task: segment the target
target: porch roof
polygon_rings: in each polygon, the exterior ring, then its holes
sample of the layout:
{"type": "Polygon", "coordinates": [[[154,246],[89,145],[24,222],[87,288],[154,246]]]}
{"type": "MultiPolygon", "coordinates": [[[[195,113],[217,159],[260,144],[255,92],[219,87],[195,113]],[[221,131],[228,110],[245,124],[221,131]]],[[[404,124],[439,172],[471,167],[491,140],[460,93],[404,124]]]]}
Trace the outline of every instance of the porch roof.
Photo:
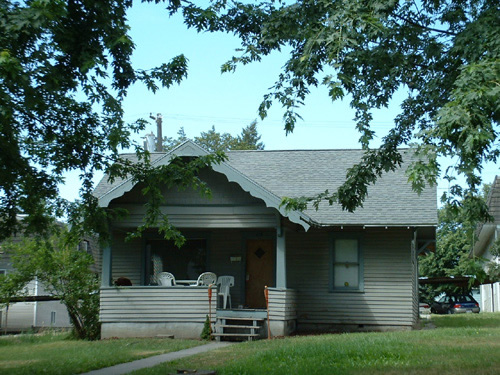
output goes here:
{"type": "MultiPolygon", "coordinates": [[[[368,188],[368,196],[363,205],[353,213],[345,211],[337,204],[331,206],[326,202],[321,202],[319,210],[309,209],[303,212],[293,211],[286,212],[280,205],[282,197],[291,197],[310,196],[328,190],[334,192],[343,182],[348,168],[359,162],[363,154],[364,150],[347,150],[293,150],[271,151],[227,151],[228,161],[217,165],[212,165],[214,170],[225,175],[229,181],[235,182],[252,195],[263,200],[267,206],[275,208],[284,216],[308,229],[310,225],[330,226],[337,225],[398,226],[434,226],[437,222],[437,194],[436,187],[428,187],[419,195],[412,190],[405,174],[406,166],[415,156],[408,150],[402,150],[404,162],[403,166],[395,171],[384,174],[376,183],[368,188]]],[[[134,187],[130,179],[116,180],[111,184],[105,176],[97,186],[94,193],[101,206],[107,206],[111,200],[121,196],[134,187]]],[[[152,164],[160,165],[169,162],[173,156],[198,156],[208,153],[192,142],[188,141],[167,153],[151,153],[152,164]]],[[[123,154],[126,159],[136,160],[136,154],[123,154]]]]}

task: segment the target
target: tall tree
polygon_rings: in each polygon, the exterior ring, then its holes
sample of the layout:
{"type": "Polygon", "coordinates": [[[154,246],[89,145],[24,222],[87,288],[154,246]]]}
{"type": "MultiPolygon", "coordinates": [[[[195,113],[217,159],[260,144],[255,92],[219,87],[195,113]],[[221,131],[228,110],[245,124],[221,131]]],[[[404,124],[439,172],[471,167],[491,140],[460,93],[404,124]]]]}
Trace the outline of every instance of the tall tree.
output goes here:
{"type": "Polygon", "coordinates": [[[206,132],[202,132],[199,136],[194,138],[194,142],[208,151],[212,152],[221,151],[226,151],[231,149],[234,145],[236,140],[231,134],[227,133],[220,133],[215,130],[215,126],[212,126],[212,128],[206,132]]]}
{"type": "Polygon", "coordinates": [[[260,140],[262,136],[258,134],[257,125],[257,121],[255,120],[246,127],[242,129],[241,135],[238,136],[235,143],[231,149],[236,150],[263,150],[265,146],[260,140]]]}
{"type": "Polygon", "coordinates": [[[363,204],[368,186],[384,173],[398,167],[402,161],[398,146],[413,145],[422,158],[409,166],[407,172],[414,189],[419,191],[427,184],[435,184],[440,173],[439,157],[457,157],[457,164],[444,172],[444,177],[453,180],[456,175],[464,177],[467,183],[465,190],[456,182],[448,196],[450,204],[463,206],[471,216],[488,217],[486,207],[479,197],[483,161],[496,162],[499,156],[500,51],[499,36],[500,13],[497,0],[424,0],[420,1],[390,0],[300,0],[295,2],[263,1],[256,4],[245,2],[228,2],[212,0],[206,9],[189,2],[182,5],[187,24],[201,31],[227,31],[240,36],[243,52],[222,66],[222,71],[233,71],[237,65],[260,61],[262,57],[286,47],[290,49],[289,59],[260,106],[260,117],[265,118],[274,101],[284,107],[285,132],[292,132],[299,116],[298,112],[311,88],[320,85],[327,86],[332,101],[347,97],[355,111],[356,128],[360,131],[360,143],[366,152],[360,163],[349,169],[345,183],[336,191],[321,193],[314,197],[288,202],[290,207],[303,209],[306,203],[324,199],[341,204],[344,209],[351,211],[363,204]],[[369,148],[376,131],[371,125],[372,110],[387,107],[396,93],[406,95],[399,114],[395,117],[393,129],[384,137],[378,150],[369,148]]]}
{"type": "MultiPolygon", "coordinates": [[[[223,152],[233,150],[264,150],[264,144],[260,141],[261,137],[258,133],[256,120],[251,122],[248,126],[242,129],[241,135],[235,137],[228,133],[223,133],[217,132],[214,126],[206,132],[201,132],[200,136],[195,137],[193,141],[206,150],[212,152],[223,152]]],[[[181,127],[177,134],[177,138],[168,137],[164,137],[163,144],[164,149],[168,150],[172,149],[186,140],[187,138],[183,127],[181,127]]]]}
{"type": "MultiPolygon", "coordinates": [[[[137,68],[132,66],[131,59],[134,45],[128,34],[126,12],[132,5],[132,0],[30,1],[23,2],[0,0],[0,240],[22,229],[24,233],[48,231],[53,216],[69,215],[74,229],[106,231],[107,216],[111,213],[100,208],[92,194],[92,179],[96,171],[106,171],[112,179],[128,175],[148,186],[161,183],[201,184],[190,172],[202,163],[209,164],[223,159],[222,155],[208,156],[186,166],[184,178],[178,174],[185,171],[175,162],[169,168],[178,168],[177,173],[155,173],[149,165],[149,156],[138,148],[139,166],[119,157],[120,149],[131,147],[130,133],[144,129],[145,121],[141,120],[128,124],[124,122],[122,103],[131,84],[141,82],[154,92],[160,87],[169,87],[187,77],[187,60],[182,54],[158,67],[137,68]],[[73,170],[79,171],[82,184],[80,192],[81,203],[69,204],[58,197],[58,184],[64,181],[64,173],[73,170]],[[21,227],[17,218],[19,213],[26,214],[21,227]]],[[[154,188],[148,190],[151,200],[148,222],[155,223],[160,220],[165,233],[175,235],[166,218],[161,219],[154,209],[161,199],[154,188]]],[[[179,0],[166,1],[169,5],[178,6],[179,0]]]]}

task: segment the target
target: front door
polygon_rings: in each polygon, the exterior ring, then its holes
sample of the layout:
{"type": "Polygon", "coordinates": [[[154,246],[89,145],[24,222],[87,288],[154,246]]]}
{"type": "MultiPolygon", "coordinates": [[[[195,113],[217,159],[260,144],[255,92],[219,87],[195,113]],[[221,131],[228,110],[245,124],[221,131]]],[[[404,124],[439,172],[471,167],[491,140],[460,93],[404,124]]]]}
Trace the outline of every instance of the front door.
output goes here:
{"type": "Polygon", "coordinates": [[[270,287],[274,285],[275,246],[273,240],[266,239],[264,240],[247,240],[246,267],[246,306],[250,308],[266,308],[266,303],[264,293],[264,286],[270,287]]]}

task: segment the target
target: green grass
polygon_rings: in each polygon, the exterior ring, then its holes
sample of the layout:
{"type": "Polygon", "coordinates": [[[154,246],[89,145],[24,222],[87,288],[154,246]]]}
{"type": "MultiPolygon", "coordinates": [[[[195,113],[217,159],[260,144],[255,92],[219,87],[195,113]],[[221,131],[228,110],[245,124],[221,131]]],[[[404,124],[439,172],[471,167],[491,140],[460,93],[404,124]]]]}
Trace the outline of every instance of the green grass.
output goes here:
{"type": "Polygon", "coordinates": [[[444,374],[500,374],[500,314],[475,314],[473,315],[431,316],[439,328],[414,331],[375,333],[362,333],[292,337],[290,338],[243,343],[192,357],[160,365],[153,368],[134,372],[134,374],[158,374],[175,373],[177,369],[216,369],[218,374],[403,374],[439,375],[444,374]]]}
{"type": "Polygon", "coordinates": [[[67,334],[59,334],[47,333],[42,335],[25,334],[21,335],[0,337],[0,374],[72,374],[85,372],[159,354],[175,351],[202,344],[203,342],[194,340],[148,339],[122,339],[94,341],[71,340],[67,334]]]}
{"type": "MultiPolygon", "coordinates": [[[[366,374],[374,375],[395,374],[439,375],[444,374],[500,374],[500,314],[487,314],[432,316],[426,327],[436,326],[436,329],[379,333],[329,334],[313,336],[302,336],[242,343],[135,372],[134,374],[162,374],[175,373],[177,369],[214,369],[219,375],[232,374],[366,374]]],[[[201,341],[158,339],[122,339],[93,342],[72,340],[66,335],[48,333],[44,335],[24,335],[0,338],[0,373],[17,374],[75,374],[202,344],[201,341]]]]}
{"type": "Polygon", "coordinates": [[[483,327],[487,328],[488,327],[494,328],[500,326],[500,313],[481,313],[479,314],[457,314],[452,316],[446,315],[432,315],[432,322],[436,327],[445,328],[473,327],[479,328],[483,327]]]}

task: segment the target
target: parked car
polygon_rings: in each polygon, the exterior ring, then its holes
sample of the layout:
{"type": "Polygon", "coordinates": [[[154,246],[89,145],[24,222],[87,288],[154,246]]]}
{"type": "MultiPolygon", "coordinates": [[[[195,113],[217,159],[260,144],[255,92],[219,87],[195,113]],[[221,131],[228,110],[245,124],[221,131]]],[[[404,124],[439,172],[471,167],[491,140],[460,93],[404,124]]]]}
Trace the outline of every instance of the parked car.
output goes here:
{"type": "Polygon", "coordinates": [[[480,311],[479,304],[471,295],[467,294],[461,295],[446,295],[442,297],[438,300],[432,303],[431,308],[431,313],[443,314],[466,313],[479,313],[480,311]]]}

